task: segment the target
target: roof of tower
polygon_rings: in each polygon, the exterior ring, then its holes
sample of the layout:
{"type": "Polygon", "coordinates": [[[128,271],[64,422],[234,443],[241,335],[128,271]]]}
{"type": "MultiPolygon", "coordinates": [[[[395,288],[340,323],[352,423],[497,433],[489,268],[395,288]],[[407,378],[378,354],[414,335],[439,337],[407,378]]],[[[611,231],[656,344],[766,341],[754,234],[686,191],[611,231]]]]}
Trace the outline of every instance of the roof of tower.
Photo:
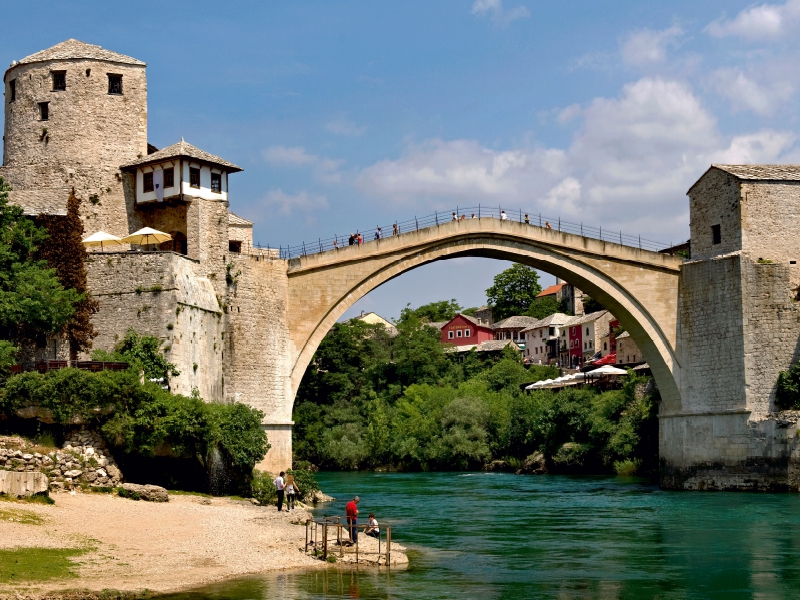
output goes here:
{"type": "Polygon", "coordinates": [[[235,226],[248,226],[252,227],[254,222],[245,219],[229,211],[228,216],[228,224],[235,226]]]}
{"type": "Polygon", "coordinates": [[[765,164],[757,165],[736,165],[712,164],[696,182],[689,188],[688,193],[703,179],[707,173],[713,169],[717,169],[727,173],[735,177],[740,180],[763,181],[800,181],[800,165],[785,164],[783,165],[776,164],[770,165],[765,164]]]}
{"type": "Polygon", "coordinates": [[[219,157],[206,152],[186,142],[182,139],[181,141],[151,154],[146,155],[137,160],[122,166],[121,169],[132,169],[146,165],[163,161],[175,158],[184,157],[193,158],[197,160],[214,164],[224,167],[229,172],[233,172],[242,171],[243,169],[219,157]]]}
{"type": "Polygon", "coordinates": [[[146,63],[131,57],[107,50],[98,45],[89,44],[75,39],[69,39],[47,49],[39,51],[20,60],[17,64],[24,64],[54,60],[87,59],[108,61],[133,65],[146,66],[146,63]]]}

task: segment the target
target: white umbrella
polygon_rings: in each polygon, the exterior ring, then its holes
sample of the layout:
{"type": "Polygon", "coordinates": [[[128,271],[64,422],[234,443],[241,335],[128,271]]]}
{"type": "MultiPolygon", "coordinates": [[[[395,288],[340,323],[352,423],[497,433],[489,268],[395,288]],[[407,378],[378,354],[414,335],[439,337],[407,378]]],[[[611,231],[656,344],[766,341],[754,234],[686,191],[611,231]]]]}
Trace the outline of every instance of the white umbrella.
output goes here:
{"type": "Polygon", "coordinates": [[[585,373],[590,376],[605,375],[627,375],[627,371],[610,365],[605,365],[601,367],[592,371],[585,373]]]}
{"type": "Polygon", "coordinates": [[[166,233],[147,227],[145,227],[121,239],[121,242],[126,243],[139,245],[160,244],[160,243],[172,240],[172,236],[166,233]]]}
{"type": "Polygon", "coordinates": [[[95,247],[100,246],[102,252],[104,245],[114,246],[112,245],[120,246],[121,242],[120,238],[102,231],[99,231],[82,240],[82,244],[86,247],[95,247]]]}

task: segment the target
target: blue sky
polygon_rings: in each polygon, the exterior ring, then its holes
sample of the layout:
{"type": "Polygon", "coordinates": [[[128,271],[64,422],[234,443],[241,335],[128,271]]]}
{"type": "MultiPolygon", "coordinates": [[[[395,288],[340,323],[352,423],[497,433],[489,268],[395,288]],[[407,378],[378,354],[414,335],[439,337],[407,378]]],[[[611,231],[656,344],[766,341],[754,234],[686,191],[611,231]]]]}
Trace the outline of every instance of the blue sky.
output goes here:
{"type": "MultiPolygon", "coordinates": [[[[7,64],[72,36],[148,62],[149,140],[159,148],[184,139],[245,168],[231,179],[231,209],[256,222],[255,239],[271,246],[294,244],[460,206],[482,203],[544,212],[670,243],[688,238],[687,189],[711,163],[797,162],[800,0],[761,4],[731,1],[649,3],[637,2],[539,2],[531,0],[480,0],[373,2],[138,2],[134,5],[104,2],[37,2],[35,11],[20,2],[2,9],[7,26],[0,42],[0,58],[7,64]]],[[[493,276],[508,264],[486,259],[460,259],[433,264],[404,275],[367,295],[348,314],[369,309],[393,318],[404,305],[455,297],[465,306],[482,304],[493,276]]]]}

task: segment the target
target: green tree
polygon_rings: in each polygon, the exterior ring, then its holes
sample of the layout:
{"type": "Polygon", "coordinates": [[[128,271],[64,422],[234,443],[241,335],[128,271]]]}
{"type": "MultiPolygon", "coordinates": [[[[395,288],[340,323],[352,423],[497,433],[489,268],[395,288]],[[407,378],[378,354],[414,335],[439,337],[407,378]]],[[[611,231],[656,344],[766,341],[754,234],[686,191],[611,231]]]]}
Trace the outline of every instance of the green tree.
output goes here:
{"type": "Polygon", "coordinates": [[[128,362],[135,371],[142,370],[146,378],[153,379],[175,377],[180,374],[175,365],[167,361],[161,349],[161,342],[157,337],[140,335],[131,328],[126,333],[124,337],[115,347],[113,352],[97,350],[92,353],[93,360],[109,362],[113,361],[128,362]]]}
{"type": "Polygon", "coordinates": [[[495,276],[492,286],[486,290],[489,305],[493,310],[493,316],[496,321],[515,315],[521,315],[526,314],[537,296],[542,290],[537,272],[531,267],[516,263],[510,268],[495,276]]]}
{"type": "Polygon", "coordinates": [[[592,298],[588,296],[584,296],[583,301],[584,313],[588,314],[599,311],[604,310],[604,307],[598,302],[592,298]]]}
{"type": "Polygon", "coordinates": [[[539,319],[543,319],[551,315],[561,311],[561,305],[554,296],[547,296],[547,297],[535,299],[531,304],[525,315],[539,319]]]}
{"type": "Polygon", "coordinates": [[[793,364],[788,371],[781,371],[778,376],[776,391],[776,404],[779,409],[795,409],[800,407],[800,361],[793,364]]]}
{"type": "Polygon", "coordinates": [[[73,317],[77,306],[85,298],[73,289],[65,289],[57,277],[55,269],[48,268],[46,261],[37,259],[37,251],[47,238],[47,231],[24,216],[22,208],[9,204],[8,192],[12,189],[0,176],[0,340],[7,341],[1,354],[7,360],[11,353],[9,347],[32,343],[38,338],[60,332],[73,317]]]}
{"type": "Polygon", "coordinates": [[[401,311],[400,321],[405,320],[413,316],[424,322],[436,322],[449,321],[462,311],[461,307],[455,299],[427,303],[415,309],[410,309],[410,304],[401,311]]]}
{"type": "Polygon", "coordinates": [[[444,353],[444,348],[441,343],[441,334],[438,329],[425,325],[418,317],[411,315],[399,322],[397,326],[398,334],[393,341],[392,350],[397,381],[403,387],[421,383],[436,384],[452,370],[453,364],[444,353]]]}
{"type": "Polygon", "coordinates": [[[89,295],[87,284],[87,275],[85,265],[86,252],[82,242],[84,228],[79,212],[80,201],[72,189],[69,196],[66,216],[39,215],[36,221],[48,230],[48,242],[39,247],[38,257],[47,261],[48,266],[55,269],[58,278],[65,289],[72,289],[81,294],[82,299],[76,305],[74,314],[64,327],[63,333],[69,342],[71,359],[76,360],[79,352],[91,347],[91,340],[97,334],[91,322],[91,315],[98,311],[99,303],[89,295]]]}

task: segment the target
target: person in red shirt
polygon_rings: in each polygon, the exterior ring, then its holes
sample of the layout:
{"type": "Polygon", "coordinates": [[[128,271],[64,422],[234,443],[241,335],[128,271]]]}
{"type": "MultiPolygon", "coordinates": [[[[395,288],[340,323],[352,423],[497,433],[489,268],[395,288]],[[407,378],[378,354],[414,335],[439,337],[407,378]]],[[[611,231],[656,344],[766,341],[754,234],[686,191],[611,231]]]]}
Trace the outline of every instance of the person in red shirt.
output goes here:
{"type": "Polygon", "coordinates": [[[361,499],[357,496],[346,505],[346,516],[351,539],[352,543],[357,543],[357,519],[358,511],[357,506],[360,500],[361,499]]]}

